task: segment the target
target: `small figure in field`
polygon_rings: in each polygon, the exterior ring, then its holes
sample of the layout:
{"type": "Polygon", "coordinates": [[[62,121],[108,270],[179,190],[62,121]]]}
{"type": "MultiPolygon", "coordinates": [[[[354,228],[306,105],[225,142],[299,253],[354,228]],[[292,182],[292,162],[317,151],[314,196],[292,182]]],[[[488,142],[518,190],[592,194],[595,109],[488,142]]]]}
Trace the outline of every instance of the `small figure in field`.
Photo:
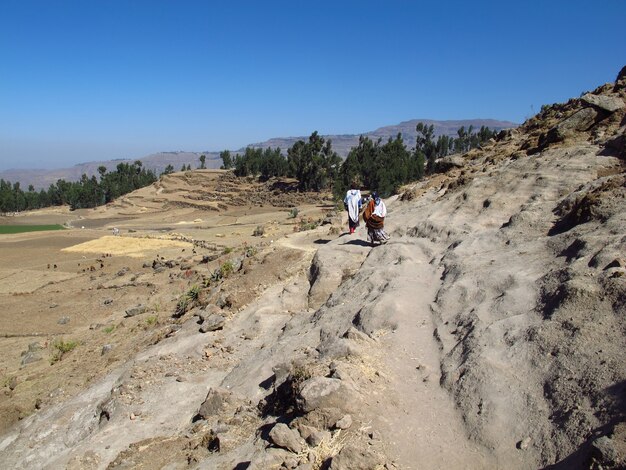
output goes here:
{"type": "Polygon", "coordinates": [[[387,242],[390,238],[384,230],[384,222],[386,215],[386,207],[384,203],[377,193],[373,192],[363,215],[364,220],[368,229],[368,238],[373,247],[375,246],[375,242],[382,244],[387,242]]]}
{"type": "Polygon", "coordinates": [[[357,185],[353,183],[350,190],[348,190],[344,199],[344,206],[348,213],[348,217],[349,233],[352,234],[354,233],[356,228],[359,224],[359,216],[360,210],[362,206],[362,200],[361,193],[359,189],[357,189],[357,185]]]}
{"type": "Polygon", "coordinates": [[[113,236],[119,236],[120,232],[118,228],[114,227],[113,230],[113,236]]]}

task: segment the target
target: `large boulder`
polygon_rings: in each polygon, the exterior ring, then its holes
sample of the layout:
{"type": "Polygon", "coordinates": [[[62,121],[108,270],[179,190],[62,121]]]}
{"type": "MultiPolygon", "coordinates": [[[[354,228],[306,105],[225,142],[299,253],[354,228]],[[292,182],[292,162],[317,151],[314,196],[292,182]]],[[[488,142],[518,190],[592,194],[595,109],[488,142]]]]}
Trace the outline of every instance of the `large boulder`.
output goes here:
{"type": "Polygon", "coordinates": [[[231,408],[235,407],[239,402],[231,391],[219,388],[211,388],[208,393],[204,401],[201,405],[195,419],[207,419],[213,416],[217,416],[231,408]]]}
{"type": "Polygon", "coordinates": [[[580,133],[587,131],[597,122],[606,116],[608,112],[592,107],[586,107],[579,110],[570,116],[564,119],[539,138],[540,149],[550,144],[563,141],[580,133]]]}
{"type": "Polygon", "coordinates": [[[358,397],[355,391],[344,382],[338,379],[325,377],[312,377],[304,382],[301,387],[298,399],[299,406],[303,411],[308,412],[318,409],[325,408],[334,408],[351,412],[358,406],[358,397]]]}
{"type": "Polygon", "coordinates": [[[433,171],[436,173],[444,173],[449,171],[455,168],[463,168],[465,165],[465,160],[461,156],[455,155],[451,155],[436,160],[434,166],[433,171]]]}
{"type": "Polygon", "coordinates": [[[584,102],[608,112],[612,113],[618,110],[626,107],[626,105],[622,99],[618,96],[614,95],[596,95],[588,93],[581,98],[584,102]]]}

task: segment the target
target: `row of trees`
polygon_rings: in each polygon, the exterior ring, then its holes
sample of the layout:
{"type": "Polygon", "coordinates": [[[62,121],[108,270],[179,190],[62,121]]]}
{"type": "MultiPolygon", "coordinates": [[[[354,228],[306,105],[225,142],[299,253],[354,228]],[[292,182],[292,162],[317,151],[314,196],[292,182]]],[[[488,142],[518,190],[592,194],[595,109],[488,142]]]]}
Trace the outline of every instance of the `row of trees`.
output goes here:
{"type": "Polygon", "coordinates": [[[102,166],[98,167],[99,180],[93,175],[90,179],[85,173],[77,182],[68,182],[60,178],[56,184],[51,184],[47,190],[36,191],[31,184],[26,191],[22,190],[19,182],[13,183],[0,179],[0,212],[15,212],[51,206],[68,204],[73,209],[95,207],[112,201],[122,195],[151,184],[157,180],[155,173],[142,167],[141,160],[133,163],[119,163],[114,171],[108,173],[106,167],[102,166]]]}
{"type": "MultiPolygon", "coordinates": [[[[432,171],[436,160],[451,153],[462,153],[479,146],[497,134],[484,126],[475,132],[472,126],[458,129],[456,137],[440,136],[434,141],[434,127],[419,123],[416,128],[418,135],[414,149],[408,149],[400,134],[384,143],[379,139],[374,141],[368,137],[360,137],[358,145],[352,148],[344,162],[333,149],[331,142],[313,132],[307,141],[299,140],[288,150],[286,158],[279,148],[273,149],[246,148],[243,154],[232,155],[229,151],[221,152],[222,168],[233,169],[237,176],[258,176],[264,179],[287,176],[298,179],[298,188],[303,191],[316,191],[332,189],[336,196],[340,196],[353,184],[376,190],[385,197],[397,191],[398,187],[410,181],[421,179],[426,171],[432,171]]],[[[32,185],[25,192],[18,184],[0,179],[0,212],[14,212],[51,206],[69,204],[72,209],[95,207],[112,201],[122,195],[151,184],[157,180],[155,173],[142,167],[141,160],[131,164],[119,163],[115,171],[110,172],[103,166],[98,167],[99,181],[94,175],[90,178],[84,173],[78,182],[70,182],[60,179],[46,190],[35,191],[32,185]]],[[[201,169],[205,168],[206,157],[202,154],[199,159],[201,169]]],[[[168,165],[163,174],[174,173],[173,165],[168,165]]],[[[181,171],[191,170],[191,164],[182,166],[181,171]]]]}
{"type": "Polygon", "coordinates": [[[307,141],[299,140],[288,150],[286,158],[279,148],[274,149],[246,148],[243,154],[232,155],[229,150],[220,153],[223,162],[222,169],[233,169],[237,176],[259,176],[263,179],[280,176],[294,177],[298,180],[300,191],[313,190],[332,189],[336,196],[342,195],[350,185],[355,184],[376,190],[382,195],[387,196],[395,192],[402,184],[423,178],[426,169],[433,170],[436,159],[455,153],[462,153],[479,146],[497,134],[483,125],[476,133],[471,125],[468,129],[461,127],[457,132],[457,137],[440,136],[434,141],[434,126],[420,123],[415,127],[418,133],[415,149],[408,149],[400,134],[384,143],[379,139],[375,141],[367,137],[360,136],[358,145],[350,150],[346,160],[342,163],[340,158],[332,149],[331,141],[325,139],[314,132],[307,141]]]}

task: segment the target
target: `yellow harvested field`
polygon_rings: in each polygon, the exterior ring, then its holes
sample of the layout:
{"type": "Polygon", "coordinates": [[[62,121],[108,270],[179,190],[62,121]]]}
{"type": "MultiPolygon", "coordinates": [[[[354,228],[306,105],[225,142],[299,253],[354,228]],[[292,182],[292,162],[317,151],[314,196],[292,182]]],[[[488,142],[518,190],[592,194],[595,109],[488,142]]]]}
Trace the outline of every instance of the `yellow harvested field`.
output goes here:
{"type": "Polygon", "coordinates": [[[192,248],[192,244],[187,242],[165,239],[142,238],[113,236],[105,236],[100,238],[62,249],[61,251],[67,252],[84,253],[106,253],[119,256],[140,257],[144,256],[145,252],[171,248],[192,248]]]}

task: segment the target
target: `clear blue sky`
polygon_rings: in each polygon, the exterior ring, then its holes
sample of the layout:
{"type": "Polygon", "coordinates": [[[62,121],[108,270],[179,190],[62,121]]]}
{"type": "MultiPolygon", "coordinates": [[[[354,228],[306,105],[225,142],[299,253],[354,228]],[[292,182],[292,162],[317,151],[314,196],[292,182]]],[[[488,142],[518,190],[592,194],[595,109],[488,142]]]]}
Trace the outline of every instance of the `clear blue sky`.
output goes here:
{"type": "Polygon", "coordinates": [[[175,150],[198,151],[232,149],[273,137],[307,135],[316,129],[321,133],[359,133],[413,118],[449,119],[490,118],[521,122],[546,103],[559,102],[613,80],[626,61],[626,1],[535,0],[523,1],[425,1],[391,0],[275,1],[45,0],[0,0],[0,168],[52,168],[101,159],[138,158],[153,152],[175,150]]]}

